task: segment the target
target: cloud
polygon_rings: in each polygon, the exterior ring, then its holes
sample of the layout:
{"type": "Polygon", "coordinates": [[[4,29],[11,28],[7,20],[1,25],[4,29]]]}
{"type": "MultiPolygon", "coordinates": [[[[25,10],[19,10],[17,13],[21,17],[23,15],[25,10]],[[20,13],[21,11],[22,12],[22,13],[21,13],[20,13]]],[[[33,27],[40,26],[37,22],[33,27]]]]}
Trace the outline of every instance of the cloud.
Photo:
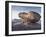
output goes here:
{"type": "Polygon", "coordinates": [[[20,19],[18,15],[18,13],[23,12],[35,11],[36,12],[40,14],[41,14],[41,7],[37,7],[27,6],[15,6],[13,5],[11,10],[12,14],[12,19],[20,19]]]}

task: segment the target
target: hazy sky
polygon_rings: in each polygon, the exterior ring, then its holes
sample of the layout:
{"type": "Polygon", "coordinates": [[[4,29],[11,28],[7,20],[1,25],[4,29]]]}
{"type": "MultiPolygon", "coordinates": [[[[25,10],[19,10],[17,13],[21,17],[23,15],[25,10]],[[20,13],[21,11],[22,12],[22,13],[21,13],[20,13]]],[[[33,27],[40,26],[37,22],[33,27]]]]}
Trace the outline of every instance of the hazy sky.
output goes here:
{"type": "Polygon", "coordinates": [[[11,9],[12,15],[12,19],[19,19],[18,13],[23,12],[35,11],[36,12],[40,14],[41,12],[41,7],[37,7],[29,6],[18,6],[12,5],[11,9]]]}

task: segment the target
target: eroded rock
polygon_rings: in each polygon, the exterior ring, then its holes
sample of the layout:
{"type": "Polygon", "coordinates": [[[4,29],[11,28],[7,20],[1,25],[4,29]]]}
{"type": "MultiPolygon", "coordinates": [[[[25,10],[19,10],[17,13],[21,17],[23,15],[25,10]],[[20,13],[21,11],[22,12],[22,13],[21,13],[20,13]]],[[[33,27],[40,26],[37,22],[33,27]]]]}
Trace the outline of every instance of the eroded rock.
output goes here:
{"type": "Polygon", "coordinates": [[[27,13],[25,12],[23,12],[19,13],[19,17],[20,17],[23,23],[35,23],[39,21],[41,17],[40,14],[36,13],[38,12],[31,11],[27,13]]]}

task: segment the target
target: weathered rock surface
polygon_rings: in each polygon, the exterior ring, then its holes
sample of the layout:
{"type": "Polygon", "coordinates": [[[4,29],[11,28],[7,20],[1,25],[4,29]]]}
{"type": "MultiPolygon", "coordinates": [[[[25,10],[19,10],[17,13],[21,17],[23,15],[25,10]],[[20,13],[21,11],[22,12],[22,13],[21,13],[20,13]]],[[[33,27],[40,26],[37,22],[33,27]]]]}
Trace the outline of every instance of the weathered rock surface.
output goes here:
{"type": "Polygon", "coordinates": [[[25,22],[28,23],[35,23],[39,21],[41,17],[40,14],[36,13],[38,12],[31,11],[27,13],[25,12],[23,12],[19,13],[19,16],[25,24],[25,22]]]}

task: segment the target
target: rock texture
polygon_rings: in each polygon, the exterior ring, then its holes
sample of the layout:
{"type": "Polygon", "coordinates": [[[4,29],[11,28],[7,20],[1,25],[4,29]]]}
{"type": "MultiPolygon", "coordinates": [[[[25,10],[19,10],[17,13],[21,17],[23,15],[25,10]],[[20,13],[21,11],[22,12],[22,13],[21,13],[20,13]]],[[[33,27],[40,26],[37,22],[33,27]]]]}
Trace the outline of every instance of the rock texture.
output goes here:
{"type": "Polygon", "coordinates": [[[36,13],[38,12],[31,11],[27,13],[25,12],[23,12],[19,13],[19,17],[20,17],[23,23],[35,23],[39,21],[41,17],[40,14],[36,13]]]}
{"type": "Polygon", "coordinates": [[[31,12],[26,12],[28,13],[24,12],[19,13],[19,17],[22,19],[13,19],[12,22],[12,31],[16,31],[23,30],[37,30],[41,29],[41,22],[40,18],[41,18],[40,14],[37,13],[33,11],[29,11],[31,12]],[[38,23],[38,21],[39,21],[39,22],[38,23]]]}

